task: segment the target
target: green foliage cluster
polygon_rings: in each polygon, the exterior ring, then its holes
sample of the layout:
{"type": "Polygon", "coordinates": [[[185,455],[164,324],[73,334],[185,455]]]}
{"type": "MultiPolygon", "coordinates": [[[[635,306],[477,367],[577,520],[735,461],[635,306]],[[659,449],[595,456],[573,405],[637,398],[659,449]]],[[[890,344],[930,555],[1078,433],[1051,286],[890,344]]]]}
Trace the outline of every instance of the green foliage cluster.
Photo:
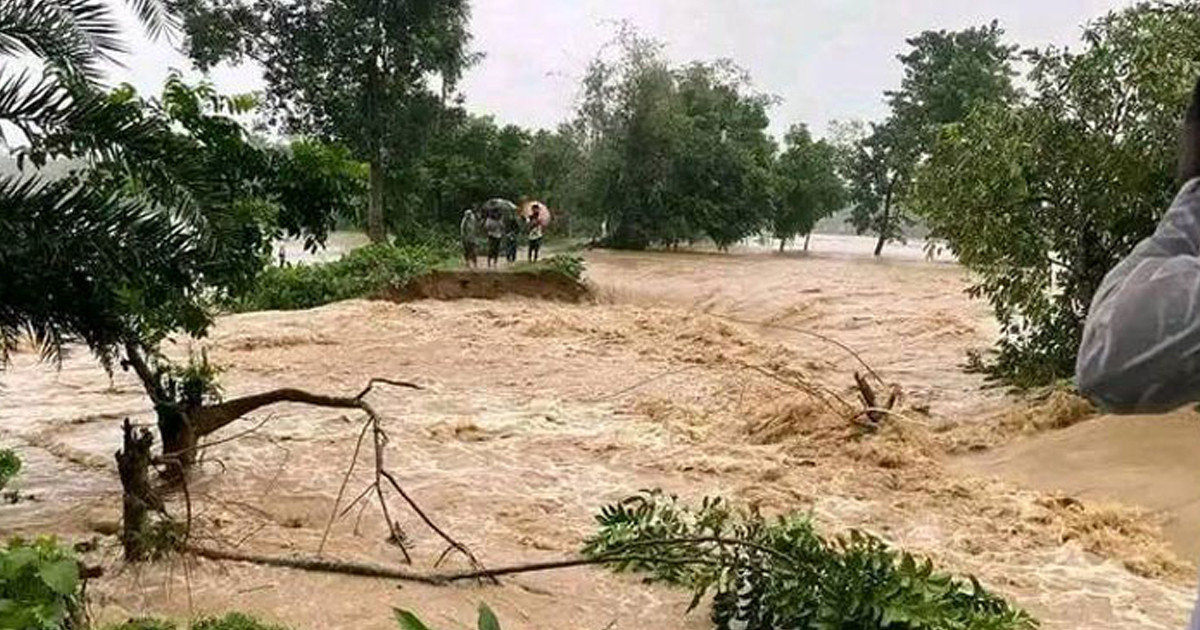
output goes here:
{"type": "Polygon", "coordinates": [[[609,245],[627,248],[643,248],[653,245],[669,246],[708,237],[722,249],[763,228],[772,200],[774,143],[766,132],[770,97],[752,92],[746,74],[728,61],[671,67],[658,43],[624,29],[618,38],[620,56],[612,61],[597,57],[584,80],[584,98],[574,125],[585,147],[583,210],[607,225],[609,245]]]}
{"type": "Polygon", "coordinates": [[[1029,52],[1028,94],[1015,101],[977,105],[961,122],[941,127],[933,150],[918,172],[910,202],[977,279],[970,293],[988,300],[1002,326],[1002,336],[991,359],[981,364],[992,376],[1022,388],[1043,385],[1071,376],[1084,321],[1094,294],[1105,274],[1143,238],[1151,233],[1175,191],[1173,179],[1179,123],[1200,66],[1200,2],[1140,4],[1109,14],[1086,28],[1080,50],[1052,48],[1029,52]]]}
{"type": "MultiPolygon", "coordinates": [[[[218,96],[209,84],[189,85],[172,74],[159,98],[142,98],[127,86],[106,94],[87,90],[88,109],[30,133],[30,143],[18,155],[38,163],[52,157],[77,158],[80,166],[67,178],[48,182],[36,176],[0,179],[0,224],[12,238],[0,250],[0,267],[24,271],[0,277],[5,306],[0,312],[0,360],[23,333],[31,333],[51,355],[67,340],[84,341],[109,365],[128,342],[152,348],[168,334],[178,331],[201,336],[211,322],[211,303],[246,290],[258,274],[275,238],[283,233],[306,237],[315,248],[333,227],[333,216],[353,204],[360,179],[334,150],[303,143],[282,152],[253,141],[235,119],[252,105],[251,98],[218,96]]],[[[6,101],[0,99],[0,121],[23,113],[5,111],[6,101]]]]}
{"type": "MultiPolygon", "coordinates": [[[[200,619],[188,625],[191,630],[288,630],[284,626],[268,624],[241,613],[230,613],[220,617],[208,617],[200,619]]],[[[121,624],[107,626],[102,630],[176,630],[178,625],[170,621],[151,618],[147,619],[133,619],[121,624]]]]}
{"type": "Polygon", "coordinates": [[[879,236],[874,254],[879,256],[886,242],[903,239],[903,228],[912,224],[908,194],[916,167],[927,157],[941,127],[962,120],[973,108],[982,104],[1009,103],[1018,94],[1012,82],[1015,47],[1003,41],[1004,31],[995,21],[987,25],[956,31],[927,31],[907,40],[909,50],[897,57],[905,70],[899,89],[885,93],[890,107],[889,115],[885,120],[867,125],[857,122],[836,125],[833,136],[839,149],[839,172],[846,182],[853,209],[849,221],[858,234],[870,233],[879,236]]]}
{"type": "Polygon", "coordinates": [[[61,546],[54,538],[40,538],[31,542],[20,539],[11,539],[0,552],[0,628],[18,628],[32,630],[66,630],[82,627],[82,601],[80,572],[75,556],[68,548],[61,546]]]}
{"type": "MultiPolygon", "coordinates": [[[[395,609],[394,614],[401,630],[432,630],[416,615],[410,611],[402,609],[395,609]]],[[[499,622],[492,610],[486,604],[480,603],[478,610],[477,630],[502,630],[499,622]]]]}
{"type": "Polygon", "coordinates": [[[12,450],[8,449],[0,449],[0,490],[3,490],[6,486],[20,471],[22,464],[21,460],[17,454],[12,450]]]}
{"type": "Polygon", "coordinates": [[[266,104],[274,122],[286,131],[339,141],[349,147],[355,157],[369,164],[370,188],[367,228],[373,242],[385,241],[384,210],[388,173],[400,173],[417,162],[441,121],[444,105],[462,73],[476,58],[468,51],[469,4],[464,0],[383,0],[376,2],[294,2],[290,0],[179,0],[172,4],[183,17],[184,46],[192,60],[205,70],[223,61],[253,60],[264,69],[266,104]],[[444,89],[440,95],[433,92],[434,76],[444,89]]]}
{"type": "Polygon", "coordinates": [[[806,127],[802,124],[793,126],[785,137],[785,150],[779,155],[775,165],[775,182],[777,198],[770,218],[772,234],[780,241],[780,250],[784,248],[787,242],[797,236],[810,234],[818,221],[842,208],[847,201],[845,187],[836,170],[838,162],[837,147],[824,140],[814,140],[806,127]]]}
{"type": "Polygon", "coordinates": [[[238,312],[265,310],[289,310],[306,309],[341,300],[373,296],[389,288],[402,286],[413,278],[426,272],[447,258],[447,253],[437,248],[418,246],[396,246],[384,244],[373,244],[353,250],[338,260],[327,263],[268,268],[260,274],[251,288],[226,304],[228,309],[238,312]]]}
{"type": "Polygon", "coordinates": [[[552,273],[564,276],[576,282],[582,282],[586,271],[586,263],[582,257],[569,254],[558,254],[534,263],[519,263],[515,266],[515,270],[552,273]]]}
{"type": "Polygon", "coordinates": [[[928,630],[952,628],[1003,630],[1033,629],[1038,625],[1029,615],[988,592],[973,578],[963,580],[935,571],[931,562],[891,548],[875,537],[856,531],[830,540],[818,535],[807,518],[793,515],[770,520],[754,512],[737,511],[722,499],[705,499],[699,509],[689,509],[659,491],[645,492],[604,508],[598,516],[599,532],[587,541],[583,553],[618,570],[646,573],[652,579],[692,590],[691,610],[712,593],[712,620],[718,629],[773,630],[777,628],[853,628],[861,630],[928,630]]]}

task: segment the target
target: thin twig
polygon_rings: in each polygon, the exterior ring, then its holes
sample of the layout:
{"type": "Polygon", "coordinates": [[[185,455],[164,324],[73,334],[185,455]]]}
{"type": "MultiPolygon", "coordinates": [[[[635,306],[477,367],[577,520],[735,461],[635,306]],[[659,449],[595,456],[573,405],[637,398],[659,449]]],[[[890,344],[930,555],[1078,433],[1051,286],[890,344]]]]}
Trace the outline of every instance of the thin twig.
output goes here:
{"type": "Polygon", "coordinates": [[[373,490],[374,484],[368,484],[360,493],[357,497],[346,505],[337,516],[338,519],[344,518],[349,512],[373,490]]]}
{"type": "Polygon", "coordinates": [[[164,452],[163,457],[177,457],[192,451],[207,449],[222,444],[234,441],[258,431],[269,422],[277,417],[275,414],[269,414],[255,426],[232,436],[211,442],[200,443],[188,448],[173,452],[168,454],[164,452]]]}
{"type": "Polygon", "coordinates": [[[363,399],[366,395],[372,391],[374,385],[381,383],[404,388],[416,390],[421,390],[425,389],[421,385],[409,382],[376,377],[369,380],[367,384],[355,398],[359,400],[363,399]]]}
{"type": "Polygon", "coordinates": [[[702,367],[698,364],[694,364],[685,367],[666,371],[619,390],[588,401],[590,403],[599,403],[614,399],[641,388],[664,378],[693,370],[702,367]]]}
{"type": "Polygon", "coordinates": [[[351,460],[344,476],[336,498],[334,503],[317,552],[318,557],[322,554],[332,526],[338,512],[339,505],[343,497],[345,490],[353,472],[366,434],[371,425],[372,421],[370,418],[364,423],[363,428],[359,435],[351,460]]]}
{"type": "Polygon", "coordinates": [[[836,346],[848,353],[874,378],[881,384],[887,384],[865,360],[850,346],[838,340],[826,335],[812,331],[767,321],[759,322],[744,320],[730,316],[710,313],[711,316],[740,324],[785,330],[812,337],[826,342],[836,346]]]}
{"type": "Polygon", "coordinates": [[[792,381],[775,372],[759,366],[746,364],[742,367],[759,373],[786,386],[799,390],[816,398],[826,405],[835,415],[841,416],[855,408],[839,395],[825,388],[821,388],[809,383],[792,381]],[[844,406],[844,410],[840,411],[833,406],[825,396],[831,396],[844,406]]]}
{"type": "Polygon", "coordinates": [[[402,488],[391,473],[386,470],[381,470],[382,476],[390,482],[393,487],[425,523],[431,529],[440,536],[452,547],[464,555],[473,567],[482,568],[481,564],[468,548],[451,537],[431,520],[420,507],[402,488]]]}
{"type": "Polygon", "coordinates": [[[371,405],[364,400],[358,402],[370,417],[369,424],[372,430],[375,450],[375,487],[377,496],[392,539],[396,542],[404,557],[406,563],[411,565],[412,559],[405,546],[406,536],[397,523],[391,519],[381,480],[384,469],[384,446],[386,441],[385,434],[380,426],[379,417],[371,405]]]}

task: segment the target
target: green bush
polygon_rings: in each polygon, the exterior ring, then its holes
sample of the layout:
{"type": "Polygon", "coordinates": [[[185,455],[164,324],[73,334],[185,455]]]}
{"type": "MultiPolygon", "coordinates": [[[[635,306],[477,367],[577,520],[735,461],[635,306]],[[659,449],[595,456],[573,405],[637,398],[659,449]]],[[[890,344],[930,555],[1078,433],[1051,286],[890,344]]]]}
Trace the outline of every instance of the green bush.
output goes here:
{"type": "Polygon", "coordinates": [[[873,536],[856,531],[831,540],[818,535],[806,517],[788,516],[769,521],[755,512],[734,511],[723,499],[705,499],[699,511],[680,506],[675,499],[654,491],[638,495],[603,509],[598,518],[601,531],[587,542],[583,553],[618,570],[648,573],[652,579],[692,590],[691,611],[710,591],[713,595],[711,615],[717,629],[774,630],[778,628],[853,628],[859,630],[1026,630],[1038,627],[1029,615],[986,591],[973,577],[965,581],[934,571],[931,562],[891,548],[873,536]]]}
{"type": "Polygon", "coordinates": [[[82,627],[81,582],[78,563],[70,549],[59,545],[55,539],[46,537],[29,542],[14,537],[0,552],[0,628],[14,628],[44,630],[56,630],[82,627]]]}
{"type": "Polygon", "coordinates": [[[310,308],[346,299],[367,297],[392,287],[401,286],[445,259],[446,255],[442,248],[421,246],[398,247],[384,244],[376,244],[355,249],[340,259],[329,263],[269,268],[263,271],[250,290],[227,304],[228,309],[238,312],[265,310],[293,310],[310,308]]]}
{"type": "Polygon", "coordinates": [[[21,461],[14,451],[6,449],[0,449],[0,491],[17,475],[21,468],[21,461]]]}
{"type": "MultiPolygon", "coordinates": [[[[288,630],[284,627],[265,623],[240,613],[230,613],[222,617],[203,618],[190,626],[191,630],[288,630]]],[[[172,621],[157,619],[134,619],[118,625],[107,626],[104,630],[176,630],[178,626],[172,621]]]]}
{"type": "Polygon", "coordinates": [[[586,264],[583,258],[577,255],[565,254],[558,254],[534,263],[519,263],[514,269],[518,271],[526,271],[552,273],[563,275],[577,282],[582,281],[586,270],[586,264]]]}

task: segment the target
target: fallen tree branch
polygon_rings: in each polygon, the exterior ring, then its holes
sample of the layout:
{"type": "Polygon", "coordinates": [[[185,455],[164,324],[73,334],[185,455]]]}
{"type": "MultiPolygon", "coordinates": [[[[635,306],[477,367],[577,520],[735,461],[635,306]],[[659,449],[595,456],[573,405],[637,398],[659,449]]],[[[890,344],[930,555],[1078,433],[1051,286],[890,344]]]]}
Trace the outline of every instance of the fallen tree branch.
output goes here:
{"type": "Polygon", "coordinates": [[[261,565],[321,572],[381,578],[387,578],[436,585],[446,584],[446,580],[440,576],[401,569],[358,563],[337,561],[318,558],[266,556],[214,549],[196,546],[189,546],[186,551],[199,557],[216,560],[247,562],[261,565]]]}
{"type": "Polygon", "coordinates": [[[319,558],[296,556],[271,556],[228,551],[190,545],[186,551],[196,556],[213,560],[245,562],[266,566],[366,577],[393,579],[436,586],[445,586],[458,581],[489,579],[495,583],[494,579],[500,576],[624,562],[641,562],[676,565],[714,564],[711,560],[699,558],[689,559],[666,559],[645,555],[631,555],[627,554],[589,558],[576,558],[519,564],[501,567],[458,572],[437,572],[427,573],[363,563],[337,561],[319,558]]]}
{"type": "MultiPolygon", "coordinates": [[[[363,429],[359,434],[351,460],[343,479],[333,506],[317,552],[319,557],[323,551],[326,543],[332,526],[338,512],[339,505],[344,495],[345,490],[356,465],[357,460],[366,434],[370,426],[369,422],[364,424],[363,429]]],[[[370,384],[369,383],[364,393],[370,390],[370,384]]]]}

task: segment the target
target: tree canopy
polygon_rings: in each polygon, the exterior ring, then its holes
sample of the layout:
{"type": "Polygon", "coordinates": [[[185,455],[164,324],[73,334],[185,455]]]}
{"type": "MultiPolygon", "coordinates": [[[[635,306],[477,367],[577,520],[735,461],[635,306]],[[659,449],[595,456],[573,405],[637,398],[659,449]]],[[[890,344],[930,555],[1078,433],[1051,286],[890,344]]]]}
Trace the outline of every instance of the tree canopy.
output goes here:
{"type": "Polygon", "coordinates": [[[1142,5],[1112,13],[1088,26],[1080,50],[1049,48],[1029,53],[1031,95],[1012,104],[1000,102],[977,107],[962,122],[944,128],[927,163],[919,171],[911,201],[963,263],[979,275],[971,293],[990,300],[1004,332],[991,372],[1018,384],[1033,385],[1071,376],[1083,322],[1094,293],[1106,272],[1152,230],[1174,194],[1173,178],[1179,122],[1200,65],[1200,7],[1192,1],[1168,5],[1142,5]]]}
{"type": "Polygon", "coordinates": [[[777,196],[771,219],[772,232],[779,241],[781,251],[786,243],[798,235],[810,234],[818,221],[843,207],[846,196],[843,184],[837,173],[837,149],[826,141],[813,139],[806,126],[799,124],[793,126],[785,136],[785,149],[780,155],[775,165],[777,196]]]}
{"type": "Polygon", "coordinates": [[[586,147],[587,211],[608,225],[610,243],[620,247],[643,248],[654,244],[668,246],[707,237],[722,249],[763,228],[771,200],[771,170],[776,145],[766,132],[771,98],[754,92],[745,73],[729,62],[697,63],[673,68],[663,57],[660,44],[625,31],[618,40],[621,54],[616,60],[596,59],[584,81],[585,95],[576,123],[586,147]]]}
{"type": "Polygon", "coordinates": [[[1003,42],[1004,32],[995,21],[985,26],[956,31],[927,31],[905,41],[910,50],[897,56],[903,67],[904,73],[899,89],[885,93],[890,109],[888,118],[842,138],[842,173],[847,182],[854,208],[850,221],[859,234],[871,233],[878,236],[875,255],[880,254],[887,241],[903,239],[903,227],[911,222],[906,198],[916,166],[926,158],[941,126],[962,120],[974,107],[985,104],[1010,102],[1018,94],[1012,83],[1014,73],[1012,63],[1016,47],[1003,42]]]}
{"type": "Polygon", "coordinates": [[[266,104],[283,130],[346,144],[357,158],[370,164],[370,200],[366,228],[373,242],[385,239],[385,207],[387,172],[394,167],[401,169],[420,158],[418,148],[423,147],[451,90],[473,58],[467,49],[469,8],[467,0],[258,0],[254,3],[237,0],[176,0],[183,19],[188,54],[203,69],[219,61],[253,59],[263,67],[266,84],[266,104]],[[433,92],[431,80],[440,81],[441,95],[433,92]]]}

